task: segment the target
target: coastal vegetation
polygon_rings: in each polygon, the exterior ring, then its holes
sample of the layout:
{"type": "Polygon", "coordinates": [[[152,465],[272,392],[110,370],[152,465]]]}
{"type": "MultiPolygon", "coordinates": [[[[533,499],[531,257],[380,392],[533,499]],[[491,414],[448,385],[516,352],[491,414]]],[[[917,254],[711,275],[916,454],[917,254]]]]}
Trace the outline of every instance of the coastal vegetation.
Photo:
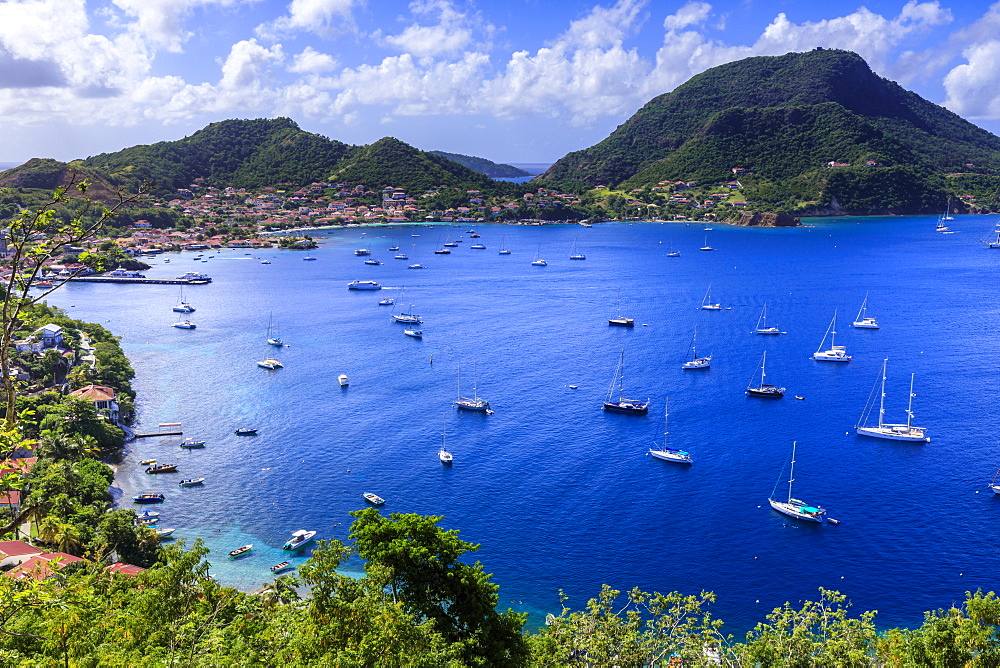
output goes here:
{"type": "Polygon", "coordinates": [[[430,151],[435,154],[474,170],[494,179],[523,177],[532,176],[529,172],[508,164],[496,163],[483,158],[441,151],[430,151]]]}

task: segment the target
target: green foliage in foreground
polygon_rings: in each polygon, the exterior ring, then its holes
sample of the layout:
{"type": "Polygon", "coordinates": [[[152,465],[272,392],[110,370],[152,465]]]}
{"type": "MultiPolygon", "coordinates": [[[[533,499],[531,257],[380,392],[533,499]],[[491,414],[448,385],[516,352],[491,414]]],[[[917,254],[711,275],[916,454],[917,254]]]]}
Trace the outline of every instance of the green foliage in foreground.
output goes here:
{"type": "Polygon", "coordinates": [[[336,541],[321,541],[296,576],[283,576],[253,595],[222,586],[209,577],[208,550],[197,542],[189,551],[178,545],[162,548],[155,565],[135,578],[105,573],[100,563],[70,568],[45,581],[0,579],[0,665],[159,666],[470,666],[763,666],[1000,666],[1000,600],[992,593],[970,592],[962,606],[927,613],[921,627],[876,632],[874,611],[851,617],[844,595],[821,589],[819,600],[775,609],[741,643],[722,633],[723,624],[706,610],[715,595],[658,594],[634,590],[624,595],[607,587],[581,611],[566,608],[535,633],[522,633],[523,616],[495,611],[497,588],[479,566],[460,559],[477,547],[438,527],[439,518],[407,514],[380,515],[374,508],[354,513],[353,548],[336,541]],[[367,555],[364,577],[350,578],[337,571],[352,553],[367,555]]]}

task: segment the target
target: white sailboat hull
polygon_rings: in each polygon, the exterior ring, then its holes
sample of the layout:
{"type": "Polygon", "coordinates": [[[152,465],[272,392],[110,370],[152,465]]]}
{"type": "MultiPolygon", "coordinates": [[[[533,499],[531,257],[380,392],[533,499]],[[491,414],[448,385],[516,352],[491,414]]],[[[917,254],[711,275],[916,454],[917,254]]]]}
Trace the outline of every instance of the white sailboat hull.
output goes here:
{"type": "Polygon", "coordinates": [[[692,464],[692,459],[690,454],[684,451],[654,450],[650,448],[649,454],[655,458],[665,461],[677,463],[692,464]]]}
{"type": "Polygon", "coordinates": [[[812,359],[817,361],[838,362],[849,362],[852,358],[843,350],[832,349],[825,351],[817,351],[812,355],[812,359]]]}
{"type": "Polygon", "coordinates": [[[925,435],[925,429],[920,427],[912,427],[905,425],[884,424],[880,426],[862,427],[863,426],[856,427],[856,431],[859,435],[891,440],[918,442],[929,442],[931,438],[925,435]]]}
{"type": "Polygon", "coordinates": [[[989,486],[993,493],[997,495],[1000,495],[1000,485],[993,484],[989,486]]]}
{"type": "Polygon", "coordinates": [[[783,502],[772,499],[768,499],[771,508],[787,516],[797,519],[818,523],[822,523],[824,511],[821,508],[818,513],[807,513],[800,510],[806,505],[794,499],[788,502],[783,502]]]}
{"type": "Polygon", "coordinates": [[[709,356],[704,358],[697,358],[684,363],[683,362],[682,369],[692,370],[701,369],[708,369],[711,365],[711,359],[709,356]]]}
{"type": "Polygon", "coordinates": [[[855,328],[878,329],[880,328],[876,321],[874,317],[867,317],[860,320],[852,322],[855,328]]]}

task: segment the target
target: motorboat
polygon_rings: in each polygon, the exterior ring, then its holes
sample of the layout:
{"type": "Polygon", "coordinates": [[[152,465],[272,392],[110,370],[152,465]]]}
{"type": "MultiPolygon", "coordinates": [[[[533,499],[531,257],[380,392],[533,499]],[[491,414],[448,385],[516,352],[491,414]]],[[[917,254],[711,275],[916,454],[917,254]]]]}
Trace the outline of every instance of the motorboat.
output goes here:
{"type": "Polygon", "coordinates": [[[245,555],[251,552],[254,544],[247,544],[231,551],[227,554],[231,558],[237,558],[245,555]]]}
{"type": "Polygon", "coordinates": [[[133,501],[133,502],[142,504],[163,502],[165,498],[163,494],[157,493],[144,493],[131,496],[133,501]]]}
{"type": "Polygon", "coordinates": [[[379,300],[378,305],[383,306],[390,305],[388,306],[394,305],[394,298],[386,298],[386,299],[379,300]]]}
{"type": "Polygon", "coordinates": [[[421,264],[411,264],[407,266],[410,269],[422,269],[425,267],[421,264]]]}
{"type": "Polygon", "coordinates": [[[404,335],[415,338],[422,338],[422,330],[416,329],[404,329],[404,335]]]}
{"type": "Polygon", "coordinates": [[[399,252],[401,253],[396,253],[393,257],[398,260],[405,260],[409,259],[407,254],[403,253],[399,252]]]}
{"type": "Polygon", "coordinates": [[[547,266],[547,261],[543,259],[539,258],[534,260],[531,263],[532,266],[547,266]]]}
{"type": "Polygon", "coordinates": [[[201,477],[198,478],[186,479],[179,481],[178,485],[185,487],[190,487],[199,485],[203,484],[206,479],[207,478],[201,477]]]}
{"type": "Polygon", "coordinates": [[[148,459],[140,461],[140,465],[152,465],[157,463],[157,459],[148,459]]]}
{"type": "Polygon", "coordinates": [[[155,529],[157,537],[161,539],[170,537],[176,530],[175,528],[166,528],[164,529],[155,529]]]}
{"type": "Polygon", "coordinates": [[[271,566],[270,569],[272,573],[279,573],[292,567],[291,562],[289,561],[285,561],[278,564],[271,566]]]}
{"type": "Polygon", "coordinates": [[[470,246],[470,249],[485,249],[487,248],[485,244],[479,243],[477,243],[470,246]]]}
{"type": "Polygon", "coordinates": [[[373,258],[369,258],[364,261],[364,264],[369,265],[382,265],[381,261],[378,260],[373,258]]]}
{"type": "Polygon", "coordinates": [[[170,472],[174,472],[178,469],[176,464],[157,464],[146,468],[145,472],[148,474],[156,474],[170,472]]]}
{"type": "Polygon", "coordinates": [[[151,520],[155,521],[160,515],[160,513],[156,511],[147,511],[149,510],[137,514],[137,521],[146,521],[151,520]]]}
{"type": "Polygon", "coordinates": [[[354,251],[354,255],[359,256],[366,256],[370,255],[371,251],[368,249],[358,249],[354,251]]]}
{"type": "Polygon", "coordinates": [[[365,500],[373,505],[379,506],[384,504],[385,500],[381,497],[371,492],[365,492],[360,495],[365,499],[365,500]]]}
{"type": "Polygon", "coordinates": [[[305,261],[315,261],[317,258],[314,256],[306,256],[302,258],[305,261]]]}
{"type": "Polygon", "coordinates": [[[341,387],[347,387],[349,384],[348,376],[345,374],[340,374],[338,377],[338,382],[341,387]]]}
{"type": "Polygon", "coordinates": [[[270,370],[274,370],[279,368],[283,368],[283,364],[276,359],[272,358],[268,358],[257,362],[257,366],[270,370]]]}
{"type": "Polygon", "coordinates": [[[621,316],[616,317],[607,319],[610,326],[634,327],[634,319],[621,316]]]}
{"type": "Polygon", "coordinates": [[[447,242],[442,245],[445,247],[450,248],[457,247],[458,243],[455,241],[450,241],[452,242],[447,242]]]}
{"type": "Polygon", "coordinates": [[[451,253],[450,249],[446,248],[441,248],[443,249],[439,249],[433,250],[434,254],[449,254],[451,253]]]}
{"type": "Polygon", "coordinates": [[[206,441],[202,440],[192,439],[187,439],[179,445],[183,448],[200,448],[205,447],[206,441]]]}
{"type": "Polygon", "coordinates": [[[208,283],[212,281],[212,278],[206,274],[199,272],[189,271],[175,278],[179,280],[183,280],[189,283],[208,283]]]}
{"type": "Polygon", "coordinates": [[[250,435],[257,435],[259,429],[255,428],[239,428],[234,431],[235,435],[243,436],[250,435]]]}
{"type": "Polygon", "coordinates": [[[348,290],[379,290],[383,287],[379,283],[370,280],[366,281],[355,280],[348,284],[348,290]]]}
{"type": "Polygon", "coordinates": [[[196,324],[189,320],[184,320],[177,322],[173,323],[173,327],[183,329],[196,329],[196,324]]]}
{"type": "Polygon", "coordinates": [[[282,549],[288,551],[294,551],[300,549],[313,540],[314,537],[318,531],[312,530],[298,530],[293,532],[291,538],[284,544],[282,549]]]}

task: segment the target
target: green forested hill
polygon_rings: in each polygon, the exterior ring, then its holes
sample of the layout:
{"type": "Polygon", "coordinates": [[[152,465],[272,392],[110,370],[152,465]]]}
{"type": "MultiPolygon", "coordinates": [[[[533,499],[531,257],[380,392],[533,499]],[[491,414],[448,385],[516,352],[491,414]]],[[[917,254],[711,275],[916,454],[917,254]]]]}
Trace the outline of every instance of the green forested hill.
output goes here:
{"type": "Polygon", "coordinates": [[[440,151],[431,151],[431,153],[458,163],[492,178],[507,178],[531,176],[530,173],[508,164],[496,163],[484,158],[440,151]]]}
{"type": "Polygon", "coordinates": [[[482,189],[495,188],[498,184],[484,175],[441,156],[419,150],[394,138],[386,137],[370,145],[353,148],[345,159],[328,172],[327,178],[331,181],[365,184],[368,188],[390,186],[404,188],[407,192],[416,193],[445,185],[463,188],[482,189]]]}
{"type": "Polygon", "coordinates": [[[350,147],[346,144],[303,131],[289,118],[274,119],[230,120],[214,123],[181,140],[131,147],[118,152],[94,156],[79,162],[84,166],[99,169],[123,184],[134,187],[141,182],[149,182],[155,191],[164,192],[187,186],[196,178],[204,178],[208,184],[251,188],[289,181],[297,185],[319,180],[343,157],[350,147]]]}
{"type": "MultiPolygon", "coordinates": [[[[943,183],[932,176],[964,171],[969,162],[982,174],[1000,169],[1000,138],[874,74],[862,58],[851,52],[819,49],[805,53],[750,58],[709,69],[671,92],[653,99],[603,141],[588,149],[568,154],[538,179],[556,185],[581,189],[601,184],[637,187],[665,180],[721,181],[732,177],[731,167],[741,167],[754,171],[742,181],[780,193],[780,198],[827,203],[834,194],[829,190],[827,161],[850,163],[855,171],[871,160],[910,179],[913,190],[922,193],[908,199],[907,208],[918,207],[923,200],[936,200],[943,183]]],[[[886,177],[870,169],[853,180],[859,183],[865,173],[880,184],[886,177]]],[[[851,199],[853,194],[844,190],[837,199],[851,199]]]]}

